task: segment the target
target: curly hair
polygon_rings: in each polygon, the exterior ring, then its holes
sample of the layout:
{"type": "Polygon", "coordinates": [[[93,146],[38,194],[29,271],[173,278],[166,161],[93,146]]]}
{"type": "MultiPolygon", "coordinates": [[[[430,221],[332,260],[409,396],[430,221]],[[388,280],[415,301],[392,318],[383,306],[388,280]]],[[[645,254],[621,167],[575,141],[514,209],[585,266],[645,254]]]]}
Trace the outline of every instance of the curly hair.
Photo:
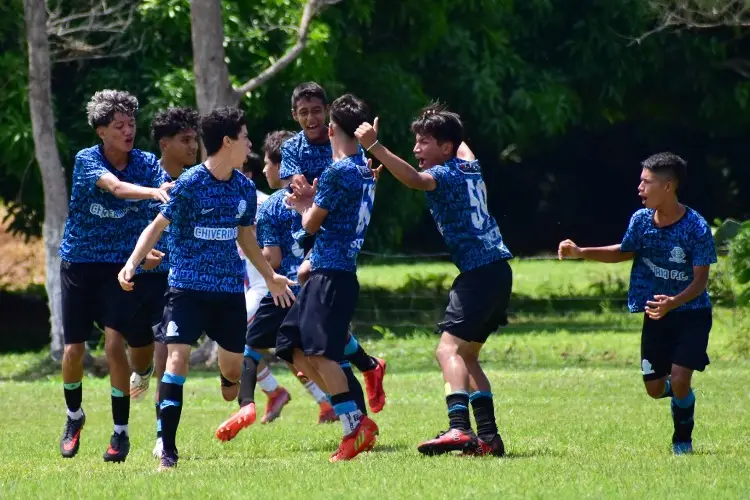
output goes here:
{"type": "Polygon", "coordinates": [[[158,112],[153,119],[151,126],[151,132],[153,140],[158,143],[163,137],[173,137],[179,133],[189,130],[199,131],[199,115],[193,108],[173,107],[158,112]]]}
{"type": "Polygon", "coordinates": [[[128,92],[118,90],[105,89],[96,92],[91,98],[87,105],[87,116],[89,125],[94,128],[101,126],[107,126],[113,121],[115,113],[119,112],[131,117],[135,117],[138,111],[139,105],[137,98],[128,92]]]}

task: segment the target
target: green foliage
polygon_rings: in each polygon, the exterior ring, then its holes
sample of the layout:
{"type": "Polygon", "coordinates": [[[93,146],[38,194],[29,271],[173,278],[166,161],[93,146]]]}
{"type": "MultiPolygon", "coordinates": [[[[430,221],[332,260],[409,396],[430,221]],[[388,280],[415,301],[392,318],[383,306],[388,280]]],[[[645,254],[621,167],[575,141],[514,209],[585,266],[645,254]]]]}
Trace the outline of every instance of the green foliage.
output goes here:
{"type": "Polygon", "coordinates": [[[737,298],[737,303],[741,305],[746,305],[750,303],[750,273],[750,220],[743,223],[742,228],[731,242],[729,248],[729,258],[733,275],[738,283],[743,286],[743,291],[737,298]]]}

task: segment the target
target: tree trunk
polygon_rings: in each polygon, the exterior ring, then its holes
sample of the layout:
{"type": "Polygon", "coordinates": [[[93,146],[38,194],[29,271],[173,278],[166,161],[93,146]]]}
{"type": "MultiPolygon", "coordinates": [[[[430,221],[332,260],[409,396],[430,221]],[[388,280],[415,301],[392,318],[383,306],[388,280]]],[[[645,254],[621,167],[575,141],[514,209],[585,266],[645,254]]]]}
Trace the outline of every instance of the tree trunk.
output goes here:
{"type": "Polygon", "coordinates": [[[61,310],[60,258],[58,254],[68,211],[68,196],[64,172],[57,147],[51,88],[51,64],[49,43],[46,32],[47,11],[44,0],[24,0],[25,20],[29,62],[29,85],[28,94],[36,158],[40,168],[43,183],[45,214],[43,227],[46,255],[46,287],[49,303],[51,327],[51,353],[53,358],[60,359],[63,348],[63,336],[61,310]]]}
{"type": "Polygon", "coordinates": [[[216,108],[227,106],[238,106],[240,96],[232,87],[229,77],[228,68],[225,60],[223,23],[220,0],[191,0],[191,27],[197,102],[199,113],[206,113],[216,108]]]}

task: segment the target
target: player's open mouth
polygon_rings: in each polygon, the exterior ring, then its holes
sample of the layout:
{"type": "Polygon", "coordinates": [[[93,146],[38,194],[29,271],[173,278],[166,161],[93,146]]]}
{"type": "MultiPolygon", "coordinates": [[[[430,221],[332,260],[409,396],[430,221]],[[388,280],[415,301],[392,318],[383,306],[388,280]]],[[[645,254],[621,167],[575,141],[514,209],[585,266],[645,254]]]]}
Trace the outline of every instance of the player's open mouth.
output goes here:
{"type": "Polygon", "coordinates": [[[639,195],[639,197],[640,197],[643,204],[645,204],[647,200],[647,197],[644,195],[639,195]]]}
{"type": "Polygon", "coordinates": [[[424,168],[426,162],[425,159],[417,157],[416,158],[418,162],[418,166],[421,168],[424,168]]]}

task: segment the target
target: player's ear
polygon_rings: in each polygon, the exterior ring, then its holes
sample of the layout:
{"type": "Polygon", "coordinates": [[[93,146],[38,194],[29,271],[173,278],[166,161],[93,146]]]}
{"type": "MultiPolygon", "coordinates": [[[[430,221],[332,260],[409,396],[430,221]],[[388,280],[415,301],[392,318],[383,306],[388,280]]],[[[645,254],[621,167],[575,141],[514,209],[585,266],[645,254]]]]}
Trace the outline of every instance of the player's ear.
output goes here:
{"type": "Polygon", "coordinates": [[[294,121],[298,121],[297,112],[296,113],[296,108],[292,108],[291,110],[292,116],[294,121]]]}
{"type": "Polygon", "coordinates": [[[328,134],[329,138],[332,138],[334,135],[334,129],[335,125],[332,121],[329,125],[328,130],[328,134]]]}

